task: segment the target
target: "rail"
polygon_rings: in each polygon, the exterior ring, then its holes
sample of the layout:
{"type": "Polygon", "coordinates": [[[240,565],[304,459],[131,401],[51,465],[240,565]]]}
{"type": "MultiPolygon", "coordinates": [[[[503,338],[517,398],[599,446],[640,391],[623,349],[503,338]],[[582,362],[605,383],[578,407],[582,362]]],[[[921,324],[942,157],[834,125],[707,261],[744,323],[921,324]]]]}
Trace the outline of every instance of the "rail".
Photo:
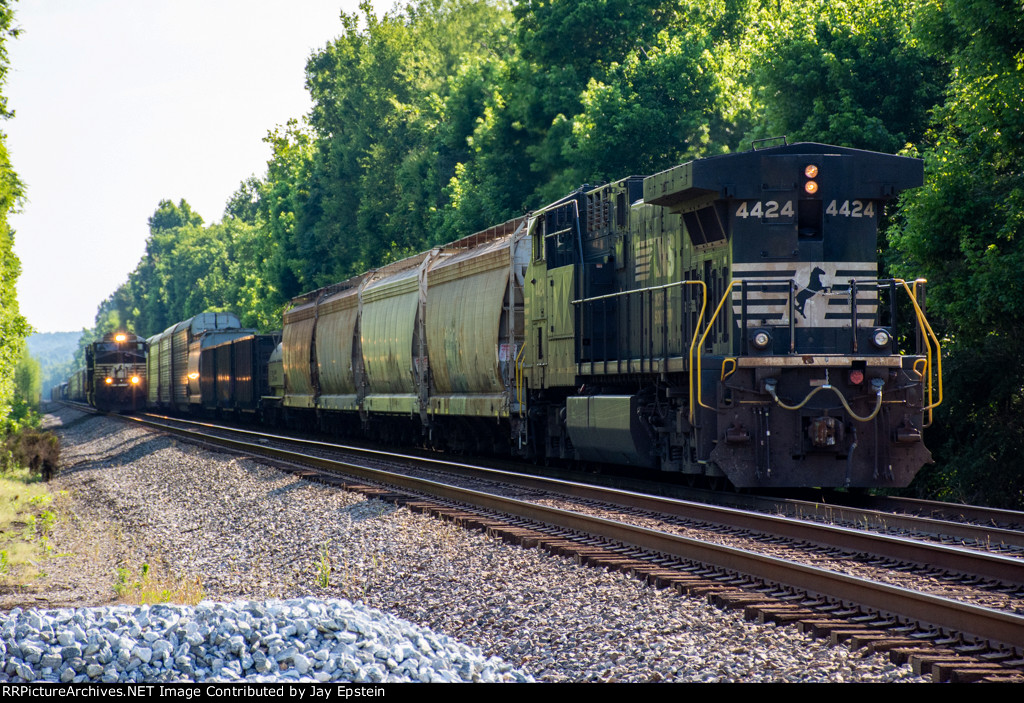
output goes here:
{"type": "MultiPolygon", "coordinates": [[[[794,563],[777,557],[618,522],[614,520],[451,485],[435,479],[420,478],[341,459],[275,447],[267,440],[282,440],[310,447],[318,446],[339,449],[338,445],[231,429],[239,434],[253,436],[253,442],[183,430],[178,432],[243,452],[263,455],[377,481],[411,491],[569,529],[673,557],[732,570],[782,585],[856,604],[878,613],[904,618],[1020,650],[1024,647],[1024,616],[873,581],[817,567],[794,563]]],[[[853,529],[645,495],[534,476],[518,476],[504,471],[452,464],[479,474],[536,487],[648,509],[675,512],[670,505],[693,518],[885,556],[922,565],[942,564],[944,568],[1015,584],[1024,583],[1024,562],[1018,559],[887,535],[874,535],[853,529]]],[[[138,418],[125,418],[144,424],[173,430],[162,423],[138,418]]],[[[450,462],[417,457],[414,462],[430,465],[450,462]]],[[[202,427],[208,424],[190,421],[184,423],[202,427]]],[[[359,450],[374,455],[391,453],[359,450]]]]}

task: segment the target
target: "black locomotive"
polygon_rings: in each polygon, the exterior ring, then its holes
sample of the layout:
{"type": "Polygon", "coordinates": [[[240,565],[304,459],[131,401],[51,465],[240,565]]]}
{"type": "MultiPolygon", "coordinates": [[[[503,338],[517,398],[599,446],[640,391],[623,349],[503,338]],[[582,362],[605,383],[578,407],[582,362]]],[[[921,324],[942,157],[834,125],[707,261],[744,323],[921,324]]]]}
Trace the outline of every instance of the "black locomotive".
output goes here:
{"type": "Polygon", "coordinates": [[[146,376],[147,342],[139,336],[125,332],[112,332],[87,347],[85,352],[86,366],[75,373],[69,381],[64,392],[68,399],[87,403],[99,409],[114,412],[129,412],[142,409],[146,406],[146,376]]]}

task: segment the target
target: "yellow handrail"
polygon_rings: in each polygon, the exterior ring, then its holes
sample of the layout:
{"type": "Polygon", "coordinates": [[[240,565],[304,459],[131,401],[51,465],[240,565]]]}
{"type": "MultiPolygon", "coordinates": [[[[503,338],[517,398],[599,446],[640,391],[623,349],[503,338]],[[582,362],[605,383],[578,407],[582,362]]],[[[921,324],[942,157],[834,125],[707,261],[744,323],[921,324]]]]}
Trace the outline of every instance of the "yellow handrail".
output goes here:
{"type": "MultiPolygon", "coordinates": [[[[698,381],[697,385],[696,400],[700,406],[710,410],[716,410],[713,407],[706,405],[702,402],[702,396],[700,380],[702,355],[700,351],[703,347],[706,338],[726,301],[731,295],[733,287],[742,282],[742,279],[734,279],[727,285],[721,300],[707,324],[704,333],[701,337],[698,345],[698,352],[696,358],[696,366],[698,381]]],[[[693,402],[693,350],[694,346],[691,342],[691,373],[690,377],[691,393],[691,424],[694,419],[695,408],[693,402]]],[[[694,341],[696,341],[696,330],[695,332],[694,341]]]]}
{"type": "Polygon", "coordinates": [[[734,373],[735,373],[737,366],[737,361],[735,357],[729,357],[722,360],[723,361],[720,381],[723,381],[734,373]],[[727,364],[731,364],[731,367],[728,373],[726,373],[727,364]]]}
{"type": "MultiPolygon", "coordinates": [[[[893,279],[896,283],[904,288],[914,308],[918,324],[922,331],[926,350],[924,373],[928,403],[921,411],[928,413],[928,426],[932,421],[934,408],[939,406],[944,399],[941,360],[941,345],[917,300],[916,289],[918,283],[926,283],[925,279],[912,280],[913,288],[903,279],[893,279]],[[933,381],[933,344],[935,357],[934,367],[935,371],[933,381]],[[938,398],[934,398],[936,385],[938,398]]],[[[697,333],[701,329],[699,324],[690,347],[690,419],[692,423],[695,417],[694,392],[694,366],[698,380],[696,388],[696,404],[711,411],[716,409],[703,403],[701,385],[699,381],[702,370],[702,353],[698,350],[703,349],[704,343],[727,300],[731,297],[733,288],[743,281],[735,279],[729,282],[717,307],[705,326],[704,331],[697,343],[697,333]],[[698,349],[694,362],[694,346],[696,342],[698,349]]],[[[726,370],[723,362],[723,378],[726,370]]],[[[704,311],[702,306],[701,320],[704,311]]]]}
{"type": "MultiPolygon", "coordinates": [[[[702,302],[700,312],[697,319],[697,324],[693,332],[693,338],[688,353],[689,396],[690,421],[693,425],[695,418],[694,395],[694,365],[693,358],[696,339],[706,310],[707,296],[707,287],[705,281],[686,281],[685,283],[691,285],[700,285],[702,294],[702,302]]],[[[698,385],[699,383],[699,368],[698,370],[698,385]]],[[[699,384],[696,392],[699,394],[699,384]]]]}
{"type": "MultiPolygon", "coordinates": [[[[920,315],[918,323],[922,333],[922,337],[926,350],[926,355],[924,361],[924,370],[922,378],[926,384],[927,401],[930,406],[933,396],[932,392],[931,379],[932,375],[931,368],[931,343],[926,332],[920,322],[920,315]]],[[[912,282],[911,298],[916,301],[918,294],[918,283],[924,281],[924,279],[917,279],[912,282]]],[[[933,420],[933,410],[927,409],[928,418],[924,425],[926,427],[931,425],[933,420]]],[[[907,284],[903,283],[905,289],[907,284]]],[[[916,372],[916,361],[914,368],[916,372]]]]}
{"type": "Polygon", "coordinates": [[[928,426],[932,421],[934,408],[939,406],[943,399],[943,391],[941,357],[941,347],[938,339],[926,318],[917,300],[916,289],[918,283],[927,283],[926,279],[917,279],[913,281],[913,290],[904,279],[892,279],[898,284],[902,286],[907,293],[915,310],[919,326],[927,333],[923,335],[926,349],[925,369],[928,404],[921,409],[928,414],[928,426]],[[933,402],[932,343],[935,347],[935,375],[937,383],[938,399],[933,402]]]}

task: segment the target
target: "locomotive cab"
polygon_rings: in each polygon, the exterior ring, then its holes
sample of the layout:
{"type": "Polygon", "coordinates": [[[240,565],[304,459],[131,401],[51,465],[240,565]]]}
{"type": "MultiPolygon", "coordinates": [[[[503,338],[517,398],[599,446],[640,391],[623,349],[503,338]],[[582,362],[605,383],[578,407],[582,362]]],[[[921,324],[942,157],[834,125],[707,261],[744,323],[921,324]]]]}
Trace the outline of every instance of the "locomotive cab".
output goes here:
{"type": "MultiPolygon", "coordinates": [[[[699,406],[702,424],[715,427],[715,441],[708,458],[737,485],[906,486],[930,455],[921,442],[932,356],[924,347],[938,348],[938,340],[930,339],[923,313],[923,284],[879,279],[876,260],[878,221],[886,200],[923,182],[923,166],[919,160],[814,144],[800,144],[737,155],[727,169],[708,159],[702,185],[717,186],[716,206],[731,246],[731,281],[717,313],[735,333],[730,350],[707,359],[719,373],[707,405],[699,406]],[[900,355],[900,341],[914,352],[900,355]]],[[[689,234],[693,217],[683,216],[689,234]]]]}

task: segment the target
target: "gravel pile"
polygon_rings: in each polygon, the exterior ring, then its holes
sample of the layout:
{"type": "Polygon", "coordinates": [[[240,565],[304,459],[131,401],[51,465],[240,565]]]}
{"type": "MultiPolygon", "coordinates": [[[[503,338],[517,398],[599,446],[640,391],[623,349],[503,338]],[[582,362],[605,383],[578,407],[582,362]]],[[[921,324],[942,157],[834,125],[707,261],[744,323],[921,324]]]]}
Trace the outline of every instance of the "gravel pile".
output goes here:
{"type": "Polygon", "coordinates": [[[172,682],[233,681],[278,682],[282,681],[380,683],[413,682],[529,682],[533,679],[495,658],[486,659],[481,652],[420,627],[347,600],[320,600],[309,598],[286,601],[202,603],[196,607],[165,605],[36,611],[11,610],[0,628],[0,682],[172,682]]]}
{"type": "Polygon", "coordinates": [[[741,611],[720,611],[702,600],[679,597],[674,591],[652,589],[621,573],[577,566],[572,560],[518,547],[357,494],[302,480],[262,461],[209,451],[110,418],[80,417],[77,411],[61,410],[62,467],[50,490],[67,490],[51,540],[55,557],[46,562],[47,581],[31,594],[0,595],[0,608],[93,606],[113,603],[118,566],[137,575],[143,563],[172,590],[180,583],[200,584],[203,599],[230,602],[307,597],[359,601],[480,649],[541,681],[732,681],[755,682],[926,681],[882,656],[865,657],[785,627],[745,622],[741,611]]]}

